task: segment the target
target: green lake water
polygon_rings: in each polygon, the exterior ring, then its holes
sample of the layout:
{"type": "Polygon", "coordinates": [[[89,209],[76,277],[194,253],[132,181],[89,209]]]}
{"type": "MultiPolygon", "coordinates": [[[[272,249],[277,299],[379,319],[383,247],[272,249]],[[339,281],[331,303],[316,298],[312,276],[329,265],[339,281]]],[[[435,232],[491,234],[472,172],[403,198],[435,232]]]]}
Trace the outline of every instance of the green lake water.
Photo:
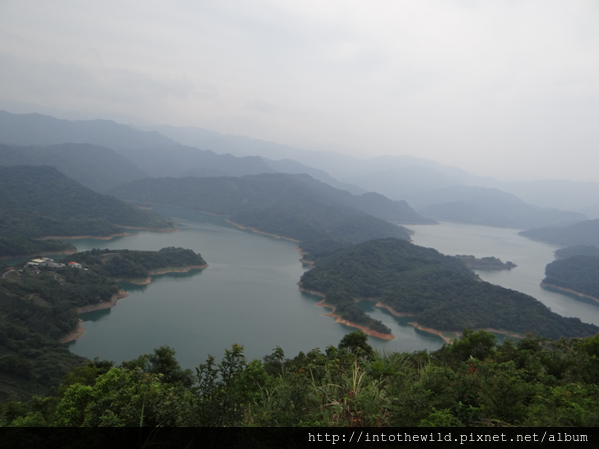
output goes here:
{"type": "MultiPolygon", "coordinates": [[[[130,296],[119,301],[115,307],[82,315],[84,335],[68,345],[72,352],[90,358],[97,357],[117,361],[129,360],[163,345],[174,347],[182,367],[191,368],[206,360],[209,353],[220,360],[225,350],[235,343],[244,345],[247,359],[261,358],[280,345],[288,358],[317,347],[323,350],[329,345],[337,345],[344,335],[357,329],[336,323],[333,318],[322,315],[329,310],[315,305],[320,298],[300,292],[297,283],[306,269],[299,261],[300,257],[294,242],[241,230],[228,224],[221,218],[187,211],[160,209],[161,213],[172,217],[179,222],[177,233],[146,232],[110,240],[80,239],[72,241],[80,251],[98,248],[145,250],[157,250],[169,246],[189,248],[200,253],[209,264],[208,269],[187,273],[175,273],[155,276],[151,284],[143,286],[127,283],[122,284],[130,296]]],[[[396,317],[365,302],[362,307],[391,328],[396,338],[390,342],[370,337],[369,342],[378,349],[393,351],[436,350],[444,343],[439,337],[418,330],[407,323],[409,319],[396,317]]]]}
{"type": "MultiPolygon", "coordinates": [[[[216,216],[165,208],[158,211],[179,222],[178,233],[141,232],[137,235],[116,238],[111,240],[80,239],[72,241],[80,251],[98,248],[145,250],[156,250],[169,246],[189,248],[201,253],[210,266],[205,270],[156,276],[151,284],[143,286],[127,283],[122,284],[130,296],[120,300],[114,308],[82,315],[85,332],[81,338],[68,344],[72,352],[90,358],[99,357],[120,363],[165,344],[174,347],[182,367],[191,368],[205,361],[209,353],[220,360],[225,350],[235,343],[244,345],[247,359],[259,358],[271,353],[275,346],[281,346],[288,358],[317,347],[323,350],[329,345],[337,345],[344,335],[356,329],[334,322],[333,318],[322,316],[329,310],[315,305],[320,298],[300,292],[297,283],[306,268],[299,261],[300,257],[293,242],[238,229],[216,216]]],[[[478,257],[493,256],[516,263],[518,267],[510,271],[477,271],[482,279],[532,295],[561,315],[580,317],[583,321],[599,324],[599,307],[556,293],[545,291],[540,286],[546,264],[552,261],[555,247],[519,237],[516,230],[446,223],[433,226],[410,226],[415,232],[414,243],[437,249],[446,254],[471,254],[478,257]]],[[[362,302],[361,307],[391,328],[396,340],[385,341],[371,337],[368,342],[378,349],[392,351],[436,350],[444,343],[440,338],[418,330],[408,324],[410,318],[397,318],[367,302],[362,302]]]]}

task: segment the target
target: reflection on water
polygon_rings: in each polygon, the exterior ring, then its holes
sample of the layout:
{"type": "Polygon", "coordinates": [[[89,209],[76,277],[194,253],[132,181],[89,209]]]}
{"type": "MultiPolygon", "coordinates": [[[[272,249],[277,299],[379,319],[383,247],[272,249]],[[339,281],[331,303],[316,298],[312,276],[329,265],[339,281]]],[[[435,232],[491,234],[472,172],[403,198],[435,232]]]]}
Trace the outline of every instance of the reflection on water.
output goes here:
{"type": "MultiPolygon", "coordinates": [[[[83,322],[90,321],[94,322],[106,317],[111,314],[112,308],[107,308],[109,309],[103,309],[86,313],[80,315],[80,318],[83,322]]],[[[77,341],[76,340],[69,343],[73,344],[77,341]]]]}

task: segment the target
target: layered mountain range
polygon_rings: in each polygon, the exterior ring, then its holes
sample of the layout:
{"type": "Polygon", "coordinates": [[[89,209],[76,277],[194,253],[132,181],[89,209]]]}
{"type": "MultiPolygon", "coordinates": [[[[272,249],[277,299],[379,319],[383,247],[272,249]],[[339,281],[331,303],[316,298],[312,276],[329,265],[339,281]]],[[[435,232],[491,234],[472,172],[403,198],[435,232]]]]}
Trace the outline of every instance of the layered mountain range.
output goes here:
{"type": "MultiPolygon", "coordinates": [[[[69,176],[98,191],[105,191],[119,184],[144,177],[204,177],[237,176],[270,173],[306,174],[333,187],[357,194],[376,192],[393,200],[405,200],[419,213],[431,219],[523,229],[532,227],[565,225],[599,216],[599,183],[579,183],[567,181],[503,182],[488,178],[474,176],[458,168],[411,156],[384,156],[367,159],[360,159],[329,152],[303,150],[276,143],[192,127],[180,128],[165,125],[150,127],[133,127],[106,120],[68,121],[38,114],[12,114],[0,111],[0,143],[4,144],[4,154],[0,154],[0,165],[14,164],[16,147],[29,147],[23,155],[34,164],[51,164],[69,176]],[[112,150],[131,161],[136,168],[114,170],[104,187],[81,167],[84,163],[68,166],[64,159],[74,162],[76,157],[67,155],[69,149],[56,147],[66,143],[92,145],[105,148],[96,152],[103,155],[104,163],[97,156],[94,164],[109,173],[119,159],[106,150],[112,150]]],[[[123,161],[121,168],[129,165],[123,161]]]]}

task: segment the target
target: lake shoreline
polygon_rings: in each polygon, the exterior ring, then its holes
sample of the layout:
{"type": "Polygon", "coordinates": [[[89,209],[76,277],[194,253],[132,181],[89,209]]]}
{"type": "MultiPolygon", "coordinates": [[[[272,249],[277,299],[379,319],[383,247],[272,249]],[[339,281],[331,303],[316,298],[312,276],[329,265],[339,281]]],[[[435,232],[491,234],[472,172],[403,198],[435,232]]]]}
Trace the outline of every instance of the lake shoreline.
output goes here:
{"type": "Polygon", "coordinates": [[[599,304],[599,298],[598,298],[578,292],[574,290],[561,287],[555,285],[542,282],[541,284],[540,284],[542,288],[545,288],[549,290],[554,289],[565,292],[567,294],[571,294],[575,295],[579,297],[590,299],[595,302],[599,304]]]}
{"type": "Polygon", "coordinates": [[[301,241],[287,237],[261,231],[255,228],[251,227],[247,227],[236,223],[231,221],[228,219],[224,220],[230,224],[235,226],[241,229],[248,230],[250,230],[256,233],[273,237],[277,239],[283,239],[298,243],[301,241]]]}
{"type": "MultiPolygon", "coordinates": [[[[384,334],[380,333],[361,325],[345,320],[338,315],[334,315],[334,306],[326,303],[325,296],[322,292],[303,288],[300,284],[300,291],[323,298],[323,299],[315,305],[333,309],[333,310],[324,316],[335,317],[337,322],[353,327],[359,328],[367,334],[386,340],[392,340],[396,338],[391,334],[384,334]],[[381,336],[391,335],[392,338],[381,336]]],[[[438,336],[446,343],[453,344],[454,339],[462,337],[462,333],[458,331],[443,331],[432,328],[426,327],[414,321],[407,323],[421,331],[429,333],[438,336]],[[446,334],[454,334],[453,338],[446,334]]],[[[362,298],[360,299],[355,299],[355,302],[368,301],[375,303],[375,307],[382,308],[386,310],[393,315],[399,317],[415,317],[416,314],[399,312],[395,311],[392,307],[382,303],[377,298],[362,298]]],[[[505,335],[509,337],[521,339],[525,337],[510,331],[502,331],[491,328],[481,329],[483,328],[474,331],[483,330],[493,333],[505,335]]]]}
{"type": "Polygon", "coordinates": [[[396,338],[392,333],[386,334],[379,332],[373,330],[369,328],[347,320],[338,315],[334,313],[335,311],[335,306],[326,303],[324,299],[315,304],[318,306],[332,309],[331,312],[325,313],[324,316],[332,317],[335,318],[335,322],[359,329],[368,335],[384,340],[393,340],[396,338]]]}
{"type": "Polygon", "coordinates": [[[330,308],[332,311],[328,313],[324,314],[324,316],[334,317],[336,323],[340,323],[348,326],[357,328],[361,330],[368,335],[381,339],[386,340],[392,340],[396,338],[392,333],[386,334],[378,332],[364,326],[349,321],[344,319],[340,316],[334,313],[336,307],[325,302],[325,295],[321,292],[306,289],[300,286],[300,291],[313,295],[318,296],[324,298],[316,304],[317,306],[330,308]]]}
{"type": "MultiPolygon", "coordinates": [[[[129,295],[125,290],[121,290],[111,297],[109,301],[100,302],[96,304],[92,304],[76,308],[76,310],[79,315],[95,311],[107,309],[114,307],[119,299],[128,297],[129,295]]],[[[154,275],[165,274],[175,272],[187,272],[196,269],[204,269],[208,267],[208,264],[203,264],[201,265],[194,265],[185,267],[170,269],[158,269],[150,271],[150,275],[154,275]]],[[[82,336],[84,332],[84,328],[82,326],[83,320],[79,319],[78,325],[76,329],[61,339],[60,342],[65,343],[76,340],[82,336]]],[[[114,279],[117,281],[124,281],[133,283],[139,285],[145,285],[149,284],[153,281],[149,275],[143,282],[135,282],[134,280],[120,279],[114,279]]]]}
{"type": "MultiPolygon", "coordinates": [[[[76,310],[79,315],[99,310],[102,310],[114,307],[119,299],[125,298],[130,295],[124,290],[120,290],[111,297],[109,301],[106,301],[95,304],[91,304],[84,306],[76,308],[76,310]]],[[[82,326],[83,320],[80,318],[77,327],[75,330],[68,334],[60,340],[61,343],[65,343],[76,340],[81,337],[84,333],[84,329],[82,326]]]]}
{"type": "Polygon", "coordinates": [[[151,275],[158,275],[171,273],[182,272],[188,272],[192,270],[200,270],[205,269],[209,267],[208,263],[200,265],[192,265],[184,267],[179,268],[175,267],[167,269],[157,269],[149,271],[149,276],[145,280],[141,281],[134,279],[120,278],[114,280],[120,282],[127,282],[138,285],[149,285],[152,281],[151,275]]]}
{"type": "Polygon", "coordinates": [[[116,234],[112,234],[108,236],[93,236],[89,235],[67,236],[51,236],[41,237],[40,240],[61,240],[84,239],[110,240],[116,237],[137,235],[133,233],[118,233],[116,234]]]}

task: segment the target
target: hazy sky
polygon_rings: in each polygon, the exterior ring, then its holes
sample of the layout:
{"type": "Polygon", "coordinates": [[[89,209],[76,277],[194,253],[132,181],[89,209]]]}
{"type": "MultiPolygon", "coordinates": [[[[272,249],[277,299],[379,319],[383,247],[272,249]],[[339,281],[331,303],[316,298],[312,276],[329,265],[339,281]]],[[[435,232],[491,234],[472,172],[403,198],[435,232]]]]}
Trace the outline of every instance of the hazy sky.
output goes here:
{"type": "Polygon", "coordinates": [[[274,141],[308,149],[333,149],[353,155],[409,154],[464,168],[472,173],[508,179],[506,173],[525,174],[528,179],[557,178],[599,181],[599,2],[578,0],[368,0],[277,0],[174,1],[0,0],[0,108],[13,112],[42,112],[73,119],[78,111],[82,118],[113,118],[118,120],[200,127],[274,141]]]}

